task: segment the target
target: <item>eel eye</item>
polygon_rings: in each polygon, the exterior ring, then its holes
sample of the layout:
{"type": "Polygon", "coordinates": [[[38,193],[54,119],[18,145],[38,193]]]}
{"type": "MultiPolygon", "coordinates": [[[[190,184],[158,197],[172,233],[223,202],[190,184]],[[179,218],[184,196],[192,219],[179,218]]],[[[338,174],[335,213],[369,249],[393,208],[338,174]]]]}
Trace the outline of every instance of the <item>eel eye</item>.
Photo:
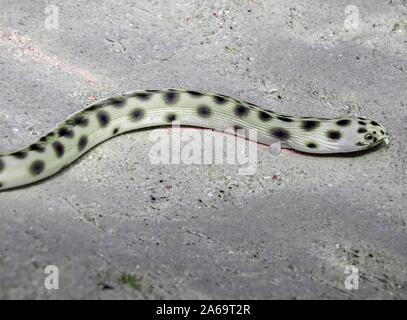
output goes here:
{"type": "Polygon", "coordinates": [[[365,135],[365,139],[368,140],[372,140],[373,139],[373,135],[370,133],[369,133],[365,135]]]}

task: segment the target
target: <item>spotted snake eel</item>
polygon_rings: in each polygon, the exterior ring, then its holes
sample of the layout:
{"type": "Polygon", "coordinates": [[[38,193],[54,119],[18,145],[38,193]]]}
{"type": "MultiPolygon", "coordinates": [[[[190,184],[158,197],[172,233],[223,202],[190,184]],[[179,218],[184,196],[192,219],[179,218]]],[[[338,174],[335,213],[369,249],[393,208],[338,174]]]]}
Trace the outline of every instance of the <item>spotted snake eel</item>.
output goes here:
{"type": "Polygon", "coordinates": [[[53,175],[71,163],[94,146],[114,136],[131,130],[168,125],[175,121],[183,125],[221,130],[229,128],[240,129],[257,129],[257,142],[269,145],[279,141],[283,147],[307,153],[320,154],[348,153],[367,149],[389,140],[389,132],[380,124],[369,119],[353,116],[345,116],[336,118],[298,117],[285,115],[264,109],[254,104],[219,94],[180,89],[134,91],[99,101],[72,115],[50,132],[31,145],[15,152],[0,154],[0,191],[30,184],[53,175]]]}

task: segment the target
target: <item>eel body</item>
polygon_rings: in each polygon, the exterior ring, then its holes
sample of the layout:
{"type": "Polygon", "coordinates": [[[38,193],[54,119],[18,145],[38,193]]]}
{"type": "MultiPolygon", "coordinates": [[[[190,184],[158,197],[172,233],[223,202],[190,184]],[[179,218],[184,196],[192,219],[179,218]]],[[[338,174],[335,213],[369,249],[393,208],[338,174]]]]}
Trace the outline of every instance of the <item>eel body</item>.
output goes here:
{"type": "Polygon", "coordinates": [[[131,130],[168,125],[175,121],[182,125],[216,129],[222,131],[229,128],[240,129],[256,129],[259,143],[270,144],[280,140],[283,147],[303,152],[318,154],[348,153],[367,149],[389,140],[389,133],[380,123],[364,118],[348,116],[334,118],[304,117],[288,116],[264,109],[254,104],[223,95],[205,92],[180,89],[134,91],[99,101],[72,115],[50,132],[44,135],[36,142],[20,150],[0,155],[0,191],[33,183],[55,174],[96,145],[114,136],[131,130]]]}

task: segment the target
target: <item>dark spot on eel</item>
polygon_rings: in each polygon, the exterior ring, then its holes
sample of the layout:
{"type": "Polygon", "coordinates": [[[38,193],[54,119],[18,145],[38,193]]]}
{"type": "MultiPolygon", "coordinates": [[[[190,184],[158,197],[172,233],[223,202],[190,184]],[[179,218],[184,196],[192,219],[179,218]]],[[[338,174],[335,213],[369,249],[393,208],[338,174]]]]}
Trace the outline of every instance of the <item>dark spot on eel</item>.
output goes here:
{"type": "Polygon", "coordinates": [[[30,166],[30,170],[31,174],[36,175],[40,175],[43,171],[45,167],[45,163],[41,160],[35,160],[30,166]]]}
{"type": "Polygon", "coordinates": [[[271,131],[270,130],[272,136],[281,140],[285,140],[289,139],[290,135],[290,134],[286,129],[277,127],[276,128],[272,128],[271,131]]]}
{"type": "Polygon", "coordinates": [[[272,116],[268,113],[264,111],[259,111],[258,116],[259,116],[259,120],[260,119],[263,121],[268,121],[272,119],[272,116]]]}
{"type": "Polygon", "coordinates": [[[351,121],[348,119],[343,119],[339,120],[335,123],[339,126],[344,127],[350,125],[351,121]]]}
{"type": "Polygon", "coordinates": [[[164,93],[164,101],[168,104],[175,104],[178,100],[179,96],[179,92],[169,91],[164,93]]]}
{"type": "Polygon", "coordinates": [[[277,116],[278,119],[285,122],[293,122],[293,119],[289,118],[290,117],[281,116],[277,116]]]}
{"type": "Polygon", "coordinates": [[[329,130],[328,132],[327,130],[327,137],[333,140],[339,140],[341,138],[341,134],[340,131],[333,130],[329,130]]]}
{"type": "Polygon", "coordinates": [[[185,92],[187,92],[187,93],[194,97],[199,97],[203,96],[203,93],[195,91],[190,90],[185,92]]]}
{"type": "Polygon", "coordinates": [[[74,136],[74,130],[73,132],[72,128],[67,127],[63,127],[58,130],[58,134],[60,137],[64,137],[71,138],[74,136]]]}
{"type": "Polygon", "coordinates": [[[45,147],[42,145],[38,143],[34,143],[36,144],[33,144],[29,146],[29,150],[40,152],[44,152],[45,151],[45,147]]]}
{"type": "Polygon", "coordinates": [[[239,117],[243,117],[247,116],[249,112],[249,108],[246,107],[240,104],[237,104],[234,109],[234,113],[239,117]]]}
{"type": "Polygon", "coordinates": [[[139,99],[144,101],[149,100],[152,95],[152,93],[150,92],[137,92],[133,94],[133,96],[139,99]]]}
{"type": "Polygon", "coordinates": [[[130,112],[130,118],[135,121],[141,120],[144,116],[144,110],[140,108],[137,108],[130,112]]]}
{"type": "Polygon", "coordinates": [[[81,136],[78,142],[78,147],[79,151],[83,151],[86,147],[88,143],[88,139],[87,136],[83,135],[84,136],[81,136]]]}
{"type": "Polygon", "coordinates": [[[52,146],[58,158],[62,157],[64,153],[64,146],[61,142],[57,141],[56,141],[52,143],[52,146]]]}
{"type": "Polygon", "coordinates": [[[219,95],[214,95],[213,98],[216,103],[221,105],[226,103],[227,102],[227,98],[224,97],[219,95]]]}
{"type": "Polygon", "coordinates": [[[197,111],[199,116],[203,117],[204,118],[208,118],[211,114],[211,109],[206,105],[199,105],[197,111]]]}
{"type": "Polygon", "coordinates": [[[320,124],[321,123],[315,120],[306,120],[302,122],[302,129],[306,131],[310,131],[316,129],[320,124]]]}
{"type": "Polygon", "coordinates": [[[101,127],[106,127],[108,124],[110,120],[110,118],[109,114],[105,111],[101,110],[100,112],[99,110],[96,116],[101,127]]]}
{"type": "Polygon", "coordinates": [[[11,154],[11,155],[16,158],[21,159],[23,159],[27,157],[27,152],[23,151],[18,151],[11,154]]]}
{"type": "Polygon", "coordinates": [[[172,114],[168,114],[166,117],[167,122],[171,122],[176,120],[177,116],[175,114],[171,113],[172,114]]]}

